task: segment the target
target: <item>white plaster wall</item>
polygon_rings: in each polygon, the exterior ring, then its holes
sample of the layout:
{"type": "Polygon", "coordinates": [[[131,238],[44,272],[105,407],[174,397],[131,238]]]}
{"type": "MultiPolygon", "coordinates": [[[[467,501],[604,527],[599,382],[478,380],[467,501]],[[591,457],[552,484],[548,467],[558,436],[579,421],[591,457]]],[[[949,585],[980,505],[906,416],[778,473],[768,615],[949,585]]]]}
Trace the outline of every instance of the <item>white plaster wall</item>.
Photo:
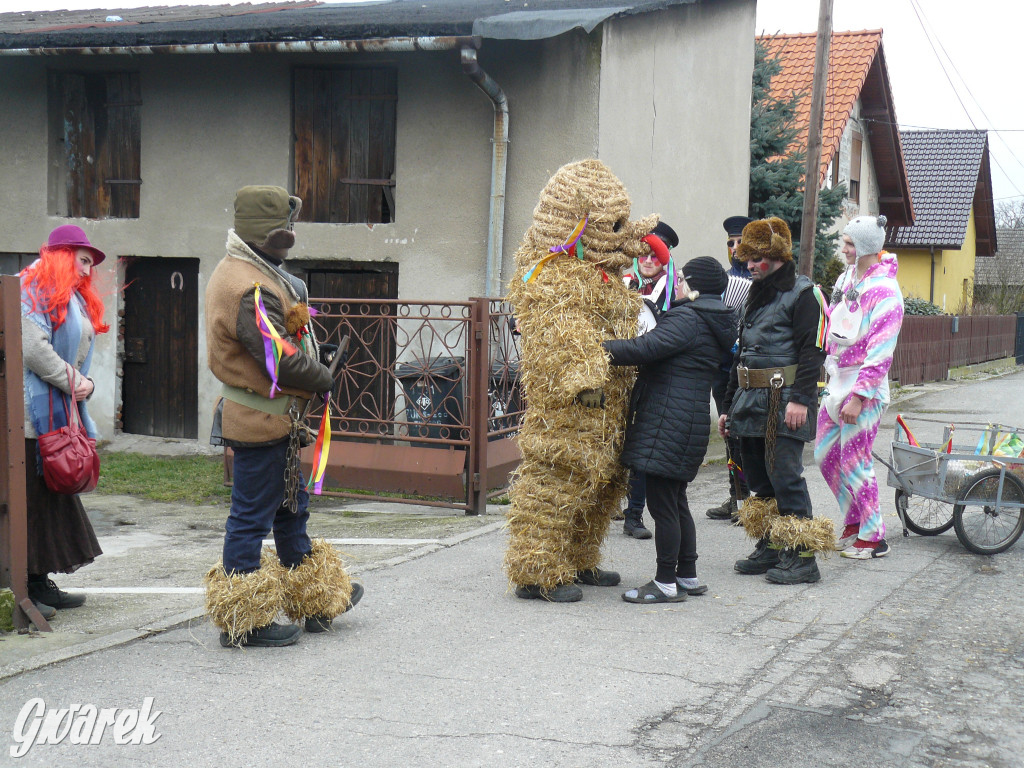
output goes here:
{"type": "Polygon", "coordinates": [[[551,176],[565,163],[598,156],[598,101],[601,59],[600,31],[589,36],[578,30],[550,40],[514,43],[486,39],[479,53],[479,62],[507,94],[509,108],[509,131],[508,168],[503,246],[502,286],[504,290],[514,270],[514,254],[531,222],[540,192],[551,176]]]}
{"type": "Polygon", "coordinates": [[[655,13],[615,20],[605,25],[600,97],[600,156],[625,183],[633,200],[633,217],[656,212],[678,232],[681,242],[675,253],[681,262],[698,255],[710,255],[728,262],[722,221],[730,215],[745,214],[748,206],[750,97],[754,52],[755,0],[724,0],[669,8],[655,13]]]}

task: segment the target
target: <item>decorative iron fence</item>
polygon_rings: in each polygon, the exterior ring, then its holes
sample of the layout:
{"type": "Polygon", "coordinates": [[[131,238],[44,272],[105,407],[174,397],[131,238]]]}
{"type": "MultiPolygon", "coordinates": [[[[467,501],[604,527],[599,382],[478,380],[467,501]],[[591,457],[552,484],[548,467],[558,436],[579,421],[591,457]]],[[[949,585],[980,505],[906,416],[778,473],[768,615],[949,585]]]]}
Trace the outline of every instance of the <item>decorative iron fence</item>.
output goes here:
{"type": "MultiPolygon", "coordinates": [[[[522,418],[523,406],[520,390],[518,336],[512,333],[511,307],[498,299],[472,298],[465,302],[417,302],[390,300],[312,298],[318,339],[334,344],[349,336],[349,360],[337,373],[331,424],[332,444],[323,495],[444,506],[476,514],[483,512],[488,498],[502,494],[521,457],[513,440],[522,418]]],[[[320,418],[322,406],[311,413],[313,424],[320,418]]],[[[307,448],[304,457],[308,463],[312,452],[307,448]]]]}

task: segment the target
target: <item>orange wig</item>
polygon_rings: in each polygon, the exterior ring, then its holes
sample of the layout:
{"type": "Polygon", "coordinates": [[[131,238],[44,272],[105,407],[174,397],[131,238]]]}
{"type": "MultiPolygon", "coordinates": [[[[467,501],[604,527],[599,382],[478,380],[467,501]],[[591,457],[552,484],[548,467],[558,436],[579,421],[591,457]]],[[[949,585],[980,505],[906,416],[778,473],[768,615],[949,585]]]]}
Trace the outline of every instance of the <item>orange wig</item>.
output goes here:
{"type": "Polygon", "coordinates": [[[20,274],[24,286],[31,288],[26,292],[31,299],[33,311],[42,311],[49,315],[54,329],[60,327],[66,320],[68,305],[74,293],[79,293],[83,299],[89,318],[96,333],[109,332],[109,325],[103,322],[104,306],[93,284],[93,272],[83,278],[78,273],[75,262],[75,249],[66,246],[53,248],[43,246],[40,250],[40,258],[24,269],[20,274]]]}

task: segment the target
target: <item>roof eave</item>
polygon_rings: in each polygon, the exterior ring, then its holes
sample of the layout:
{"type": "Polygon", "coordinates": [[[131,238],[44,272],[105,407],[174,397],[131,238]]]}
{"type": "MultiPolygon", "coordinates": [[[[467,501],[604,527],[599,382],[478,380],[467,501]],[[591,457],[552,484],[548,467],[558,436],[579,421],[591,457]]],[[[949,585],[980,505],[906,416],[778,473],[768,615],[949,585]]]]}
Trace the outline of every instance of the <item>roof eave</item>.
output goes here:
{"type": "Polygon", "coordinates": [[[868,136],[879,186],[879,203],[880,213],[886,216],[892,226],[911,226],[915,221],[909,179],[907,173],[882,43],[880,41],[875,57],[865,81],[865,85],[871,84],[877,88],[877,99],[871,97],[875,93],[873,88],[862,89],[862,116],[868,124],[868,136]],[[886,167],[890,173],[880,174],[886,167]]]}

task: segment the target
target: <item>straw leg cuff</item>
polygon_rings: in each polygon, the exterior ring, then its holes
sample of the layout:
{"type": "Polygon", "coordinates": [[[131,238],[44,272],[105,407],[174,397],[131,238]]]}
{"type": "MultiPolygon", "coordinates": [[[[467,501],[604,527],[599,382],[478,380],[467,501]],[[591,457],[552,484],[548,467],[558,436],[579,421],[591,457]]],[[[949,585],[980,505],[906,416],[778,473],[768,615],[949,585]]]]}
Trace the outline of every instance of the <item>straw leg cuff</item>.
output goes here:
{"type": "Polygon", "coordinates": [[[345,612],[351,604],[352,584],[340,556],[333,546],[322,539],[313,539],[311,552],[296,566],[285,571],[283,612],[294,622],[312,616],[333,618],[345,612]]]}
{"type": "Polygon", "coordinates": [[[739,520],[747,535],[754,540],[760,540],[768,536],[774,522],[779,516],[776,498],[758,497],[754,496],[744,500],[739,511],[739,520]]]}
{"type": "Polygon", "coordinates": [[[827,517],[805,518],[790,516],[779,516],[772,523],[770,537],[773,544],[785,549],[797,549],[817,553],[827,557],[835,551],[835,533],[833,521],[827,517]]]}
{"type": "Polygon", "coordinates": [[[271,561],[264,559],[260,569],[246,574],[226,573],[221,562],[208,571],[204,578],[206,614],[211,622],[228,635],[232,643],[237,643],[247,633],[270,624],[282,608],[284,596],[283,579],[285,571],[275,559],[271,561]]]}

